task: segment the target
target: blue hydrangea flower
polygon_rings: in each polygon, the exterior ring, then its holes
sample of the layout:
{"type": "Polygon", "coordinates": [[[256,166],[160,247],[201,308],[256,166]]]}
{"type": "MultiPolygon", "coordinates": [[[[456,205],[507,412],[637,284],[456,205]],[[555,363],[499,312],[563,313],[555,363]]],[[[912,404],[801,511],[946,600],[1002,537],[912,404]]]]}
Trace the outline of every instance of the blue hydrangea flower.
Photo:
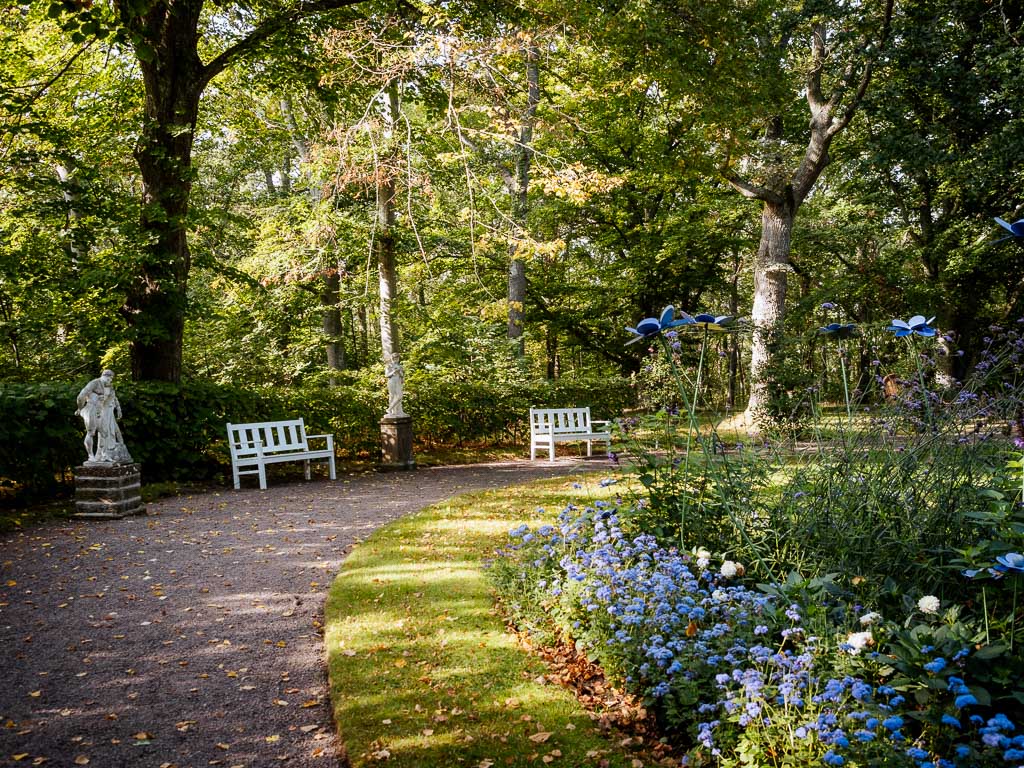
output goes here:
{"type": "Polygon", "coordinates": [[[913,334],[925,337],[935,337],[936,331],[931,326],[935,319],[935,317],[926,320],[922,315],[916,315],[905,321],[894,318],[887,330],[891,331],[895,334],[897,338],[909,336],[913,334]]]}
{"type": "Polygon", "coordinates": [[[834,322],[822,327],[818,328],[817,334],[833,340],[841,340],[851,338],[857,335],[857,326],[854,324],[843,324],[834,322]]]}
{"type": "Polygon", "coordinates": [[[636,327],[626,327],[626,330],[635,335],[636,337],[625,343],[632,344],[642,340],[652,338],[669,329],[683,325],[692,324],[693,319],[683,313],[683,317],[675,319],[675,311],[673,306],[669,305],[664,308],[659,318],[645,318],[638,323],[636,327]]]}

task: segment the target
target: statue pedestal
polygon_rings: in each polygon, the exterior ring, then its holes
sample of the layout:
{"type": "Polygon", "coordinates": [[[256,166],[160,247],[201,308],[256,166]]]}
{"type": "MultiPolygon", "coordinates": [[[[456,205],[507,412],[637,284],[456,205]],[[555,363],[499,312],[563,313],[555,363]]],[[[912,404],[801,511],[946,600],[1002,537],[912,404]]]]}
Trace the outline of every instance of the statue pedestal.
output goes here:
{"type": "Polygon", "coordinates": [[[88,463],[74,468],[76,517],[114,519],[132,515],[146,514],[146,509],[141,497],[141,465],[137,463],[123,464],[88,463]]]}
{"type": "Polygon", "coordinates": [[[412,421],[412,416],[386,416],[381,419],[382,458],[380,469],[385,470],[405,470],[414,469],[412,421]]]}

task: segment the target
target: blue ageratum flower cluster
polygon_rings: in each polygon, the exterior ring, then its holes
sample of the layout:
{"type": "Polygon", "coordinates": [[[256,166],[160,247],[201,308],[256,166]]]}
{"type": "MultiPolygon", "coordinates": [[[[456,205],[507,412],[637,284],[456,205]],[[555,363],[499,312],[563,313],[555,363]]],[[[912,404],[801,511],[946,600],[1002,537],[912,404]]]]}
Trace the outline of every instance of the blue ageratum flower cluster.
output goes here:
{"type": "MultiPolygon", "coordinates": [[[[775,760],[785,754],[792,764],[841,766],[847,764],[943,768],[1024,765],[1024,738],[1005,714],[982,718],[978,699],[961,677],[971,650],[964,649],[948,659],[933,652],[920,661],[921,674],[933,680],[938,703],[927,716],[901,692],[837,670],[850,669],[856,658],[847,647],[812,636],[803,626],[804,606],[783,602],[738,583],[743,567],[728,560],[714,567],[706,550],[688,553],[660,546],[652,535],[626,536],[620,521],[620,510],[607,502],[597,502],[590,508],[566,507],[555,525],[513,528],[503,560],[531,578],[539,591],[530,595],[544,604],[560,627],[630,689],[645,696],[674,733],[691,745],[685,765],[736,765],[736,756],[771,748],[775,760]]],[[[1024,564],[1015,557],[1005,556],[1010,567],[1024,564]]]]}

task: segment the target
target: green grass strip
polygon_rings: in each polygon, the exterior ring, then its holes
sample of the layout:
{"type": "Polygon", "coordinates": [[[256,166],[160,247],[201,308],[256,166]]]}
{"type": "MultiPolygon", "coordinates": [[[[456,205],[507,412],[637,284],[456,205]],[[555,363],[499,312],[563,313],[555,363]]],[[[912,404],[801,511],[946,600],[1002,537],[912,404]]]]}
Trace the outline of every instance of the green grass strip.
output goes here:
{"type": "Polygon", "coordinates": [[[636,765],[626,751],[602,735],[570,691],[544,680],[545,664],[525,651],[505,628],[482,564],[507,542],[507,531],[524,521],[534,525],[552,521],[568,500],[610,495],[593,476],[545,481],[503,490],[463,495],[383,527],[350,554],[330,590],[326,608],[326,642],[332,707],[351,765],[426,766],[462,765],[475,767],[532,766],[636,765]],[[572,482],[582,482],[584,490],[572,489],[572,482]]]}

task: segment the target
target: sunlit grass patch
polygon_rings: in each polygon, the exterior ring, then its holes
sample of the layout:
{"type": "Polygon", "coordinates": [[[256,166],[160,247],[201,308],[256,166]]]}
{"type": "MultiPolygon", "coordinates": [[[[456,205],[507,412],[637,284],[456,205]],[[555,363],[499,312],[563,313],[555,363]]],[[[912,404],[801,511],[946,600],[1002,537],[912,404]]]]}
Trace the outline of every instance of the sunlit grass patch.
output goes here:
{"type": "Polygon", "coordinates": [[[435,766],[460,764],[465,766],[590,765],[630,766],[634,758],[600,732],[569,691],[544,679],[545,665],[520,647],[494,605],[493,592],[484,573],[484,562],[507,541],[507,530],[523,522],[548,523],[569,500],[584,501],[614,495],[615,487],[601,489],[595,476],[545,481],[510,489],[461,496],[408,517],[382,529],[352,552],[331,588],[326,609],[326,641],[333,712],[352,765],[435,766]]]}

